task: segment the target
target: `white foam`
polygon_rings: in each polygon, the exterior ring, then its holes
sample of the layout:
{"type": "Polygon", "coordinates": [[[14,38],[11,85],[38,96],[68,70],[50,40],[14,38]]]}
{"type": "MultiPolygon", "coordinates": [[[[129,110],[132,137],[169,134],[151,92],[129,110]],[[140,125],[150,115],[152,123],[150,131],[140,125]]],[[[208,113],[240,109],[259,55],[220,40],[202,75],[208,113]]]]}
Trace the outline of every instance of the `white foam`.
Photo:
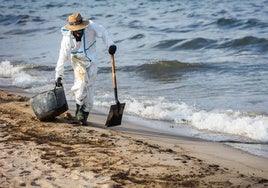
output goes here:
{"type": "MultiPolygon", "coordinates": [[[[233,135],[252,139],[263,142],[268,142],[268,117],[260,115],[253,116],[245,115],[243,113],[230,110],[222,111],[208,111],[202,110],[192,106],[190,106],[182,102],[180,103],[171,103],[167,101],[162,97],[155,99],[135,99],[129,96],[128,98],[121,100],[126,103],[125,112],[129,114],[149,119],[168,121],[189,126],[194,127],[200,130],[204,130],[210,132],[220,133],[233,135]]],[[[108,106],[115,102],[100,102],[98,99],[97,105],[108,106]]]]}
{"type": "Polygon", "coordinates": [[[49,79],[43,76],[44,75],[36,76],[30,75],[30,74],[24,71],[24,69],[28,66],[26,65],[12,65],[11,62],[7,61],[2,61],[0,64],[0,77],[11,78],[12,84],[13,85],[22,88],[29,88],[35,86],[42,85],[49,82],[49,79]]]}
{"type": "Polygon", "coordinates": [[[0,77],[3,77],[10,78],[15,74],[19,73],[23,70],[23,66],[15,66],[10,63],[10,61],[2,61],[0,64],[0,77]]]}
{"type": "Polygon", "coordinates": [[[37,78],[32,78],[34,77],[30,75],[23,72],[13,75],[13,82],[12,84],[18,87],[23,88],[28,88],[33,86],[34,83],[35,85],[36,79],[37,78]]]}
{"type": "Polygon", "coordinates": [[[244,137],[250,138],[256,140],[267,142],[268,140],[268,125],[263,116],[254,116],[256,117],[243,116],[243,114],[236,112],[230,113],[230,111],[224,112],[212,112],[200,111],[192,114],[191,119],[192,125],[199,129],[212,131],[230,134],[237,135],[244,137]]]}

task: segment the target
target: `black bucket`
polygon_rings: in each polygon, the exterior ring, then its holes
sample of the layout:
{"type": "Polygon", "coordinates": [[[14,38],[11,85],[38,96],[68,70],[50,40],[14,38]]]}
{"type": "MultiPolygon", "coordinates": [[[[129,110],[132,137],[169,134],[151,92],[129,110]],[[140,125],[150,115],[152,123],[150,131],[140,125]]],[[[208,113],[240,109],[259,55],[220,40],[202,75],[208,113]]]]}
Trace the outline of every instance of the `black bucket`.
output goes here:
{"type": "Polygon", "coordinates": [[[68,110],[68,105],[66,99],[66,98],[63,87],[58,87],[49,91],[43,92],[32,97],[29,102],[35,114],[39,120],[44,121],[49,121],[54,119],[55,117],[60,115],[68,110]]]}

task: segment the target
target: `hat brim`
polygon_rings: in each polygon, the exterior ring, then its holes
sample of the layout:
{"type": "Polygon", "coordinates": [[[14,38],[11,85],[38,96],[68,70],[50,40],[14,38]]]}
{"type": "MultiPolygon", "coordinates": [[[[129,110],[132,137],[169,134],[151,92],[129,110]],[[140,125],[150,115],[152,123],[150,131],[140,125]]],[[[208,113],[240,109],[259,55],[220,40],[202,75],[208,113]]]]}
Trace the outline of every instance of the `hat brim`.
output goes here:
{"type": "Polygon", "coordinates": [[[67,29],[71,31],[75,31],[80,30],[85,28],[89,25],[89,21],[87,19],[85,22],[84,20],[81,24],[77,25],[70,25],[69,23],[64,27],[67,29]]]}

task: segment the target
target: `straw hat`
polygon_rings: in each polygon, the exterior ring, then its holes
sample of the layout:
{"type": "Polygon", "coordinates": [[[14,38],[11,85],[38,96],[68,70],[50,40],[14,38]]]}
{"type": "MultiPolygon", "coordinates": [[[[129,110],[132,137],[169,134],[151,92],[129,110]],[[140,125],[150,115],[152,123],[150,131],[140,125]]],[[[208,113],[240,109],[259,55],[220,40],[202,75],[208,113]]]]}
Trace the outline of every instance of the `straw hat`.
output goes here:
{"type": "Polygon", "coordinates": [[[68,18],[68,23],[65,27],[69,30],[71,31],[75,31],[80,30],[85,28],[89,25],[89,21],[87,20],[83,20],[80,14],[78,13],[75,13],[71,14],[68,18]]]}

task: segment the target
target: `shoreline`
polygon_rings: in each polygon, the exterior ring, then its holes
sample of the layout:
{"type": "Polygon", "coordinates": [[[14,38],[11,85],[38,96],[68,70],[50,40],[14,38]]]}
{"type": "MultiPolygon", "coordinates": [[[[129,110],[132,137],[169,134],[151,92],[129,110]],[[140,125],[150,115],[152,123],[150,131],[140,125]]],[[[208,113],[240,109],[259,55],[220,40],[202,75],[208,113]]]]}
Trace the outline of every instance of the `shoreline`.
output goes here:
{"type": "MultiPolygon", "coordinates": [[[[210,134],[196,129],[186,128],[174,128],[172,123],[168,122],[163,122],[155,120],[146,120],[138,117],[130,116],[124,114],[123,121],[127,122],[126,125],[132,125],[127,128],[121,126],[113,127],[113,129],[118,130],[122,132],[127,132],[137,134],[141,134],[154,136],[158,136],[177,139],[177,138],[182,139],[195,140],[200,141],[221,143],[231,147],[248,153],[256,156],[263,157],[268,159],[268,150],[267,143],[258,141],[237,141],[227,138],[223,138],[218,140],[208,139],[200,137],[190,136],[191,132],[196,132],[193,134],[210,134]],[[160,127],[173,127],[172,129],[166,130],[160,127]],[[259,152],[259,148],[263,146],[267,146],[260,151],[259,152]],[[132,129],[133,126],[136,129],[132,129]]],[[[20,88],[13,87],[0,85],[0,88],[15,94],[20,94],[27,97],[31,97],[37,94],[30,93],[20,88]]],[[[97,109],[93,108],[91,114],[95,114],[95,119],[98,114],[102,120],[101,124],[104,124],[105,119],[108,113],[108,110],[103,108],[97,109]]],[[[69,102],[70,109],[68,110],[74,114],[75,107],[72,100],[72,102],[69,102]]],[[[103,125],[99,127],[104,127],[103,125]]],[[[89,119],[90,122],[90,116],[89,119]]]]}
{"type": "MultiPolygon", "coordinates": [[[[30,185],[36,184],[42,187],[62,186],[67,187],[73,185],[96,187],[149,187],[153,186],[164,187],[197,187],[248,186],[261,187],[268,186],[268,158],[256,156],[224,144],[170,134],[163,131],[153,130],[133,122],[123,120],[121,126],[106,129],[104,125],[107,116],[94,111],[89,118],[90,126],[80,126],[73,124],[71,120],[62,115],[53,122],[41,122],[36,119],[31,108],[28,103],[28,99],[32,95],[17,89],[0,87],[0,120],[1,138],[0,171],[1,180],[0,184],[4,187],[30,185]]],[[[74,114],[74,108],[70,107],[69,113],[74,114]]]]}

